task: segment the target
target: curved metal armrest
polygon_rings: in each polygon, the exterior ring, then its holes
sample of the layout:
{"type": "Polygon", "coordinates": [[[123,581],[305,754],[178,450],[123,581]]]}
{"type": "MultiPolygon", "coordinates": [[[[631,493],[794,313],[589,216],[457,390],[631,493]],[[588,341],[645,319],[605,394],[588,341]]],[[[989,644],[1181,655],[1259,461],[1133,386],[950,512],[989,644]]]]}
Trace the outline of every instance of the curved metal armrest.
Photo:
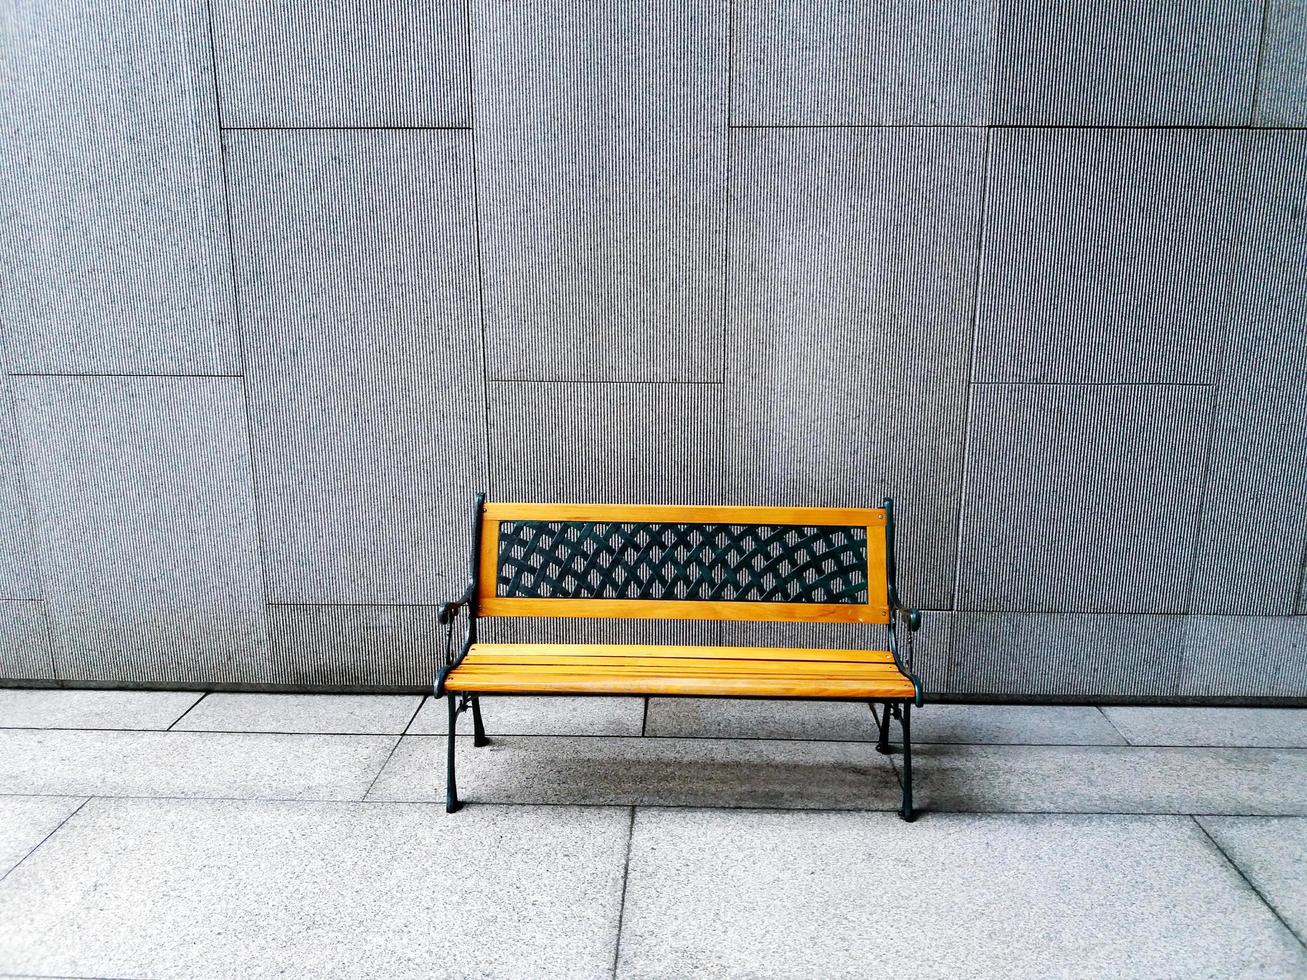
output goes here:
{"type": "Polygon", "coordinates": [[[475,638],[475,617],[472,604],[474,590],[470,585],[468,591],[460,598],[440,605],[438,613],[438,622],[446,627],[444,664],[433,687],[434,694],[441,697],[444,693],[444,683],[448,675],[462,660],[467,654],[475,638]],[[464,611],[468,612],[468,622],[461,649],[457,656],[453,656],[453,639],[454,625],[459,613],[464,611]]]}
{"type": "Polygon", "coordinates": [[[922,707],[924,691],[920,680],[913,670],[913,649],[912,634],[921,627],[921,612],[917,609],[900,606],[891,611],[891,620],[888,626],[891,653],[895,664],[903,675],[912,682],[914,690],[914,704],[918,707],[922,707]],[[908,661],[906,666],[900,656],[895,621],[899,618],[903,619],[907,635],[908,661]]]}

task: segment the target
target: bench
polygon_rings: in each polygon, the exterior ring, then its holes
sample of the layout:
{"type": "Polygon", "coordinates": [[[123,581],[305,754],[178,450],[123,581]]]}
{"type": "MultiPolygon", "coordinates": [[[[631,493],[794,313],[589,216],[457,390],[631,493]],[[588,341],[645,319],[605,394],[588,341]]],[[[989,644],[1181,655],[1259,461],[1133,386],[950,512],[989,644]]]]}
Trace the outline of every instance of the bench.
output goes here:
{"type": "Polygon", "coordinates": [[[459,714],[471,708],[475,747],[488,744],[479,703],[482,695],[678,696],[853,701],[869,704],[878,729],[877,751],[888,753],[891,718],[899,720],[902,738],[902,818],[913,819],[910,708],[922,703],[922,686],[912,671],[912,633],[920,626],[920,612],[901,605],[895,584],[893,503],[874,509],[849,509],[487,503],[483,494],[476,499],[472,528],[472,563],[466,594],[440,608],[439,620],[446,628],[443,664],[433,689],[448,705],[446,809],[452,813],[461,807],[455,780],[456,724],[459,714]],[[887,627],[885,647],[880,650],[600,644],[478,643],[477,620],[499,616],[637,618],[860,623],[887,627]],[[461,645],[455,642],[455,621],[466,620],[461,645]],[[898,625],[904,626],[906,657],[900,658],[898,625]]]}

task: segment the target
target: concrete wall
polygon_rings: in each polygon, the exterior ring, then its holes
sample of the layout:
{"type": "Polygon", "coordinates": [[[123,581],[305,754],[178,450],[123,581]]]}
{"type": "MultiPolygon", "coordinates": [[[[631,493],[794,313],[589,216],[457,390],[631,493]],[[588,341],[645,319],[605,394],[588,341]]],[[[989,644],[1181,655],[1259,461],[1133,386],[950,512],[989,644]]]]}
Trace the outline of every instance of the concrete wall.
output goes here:
{"type": "MultiPolygon", "coordinates": [[[[1307,524],[1307,4],[1274,0],[899,2],[700,0],[659,3],[215,0],[35,0],[7,5],[0,212],[7,386],[0,437],[0,676],[8,682],[423,686],[434,671],[434,604],[460,590],[467,508],[477,488],[501,499],[869,505],[892,493],[902,507],[904,594],[931,612],[919,651],[930,688],[957,696],[1307,698],[1307,602],[1302,583],[1307,524]]],[[[771,627],[631,624],[607,635],[870,644],[879,637],[771,627]]]]}

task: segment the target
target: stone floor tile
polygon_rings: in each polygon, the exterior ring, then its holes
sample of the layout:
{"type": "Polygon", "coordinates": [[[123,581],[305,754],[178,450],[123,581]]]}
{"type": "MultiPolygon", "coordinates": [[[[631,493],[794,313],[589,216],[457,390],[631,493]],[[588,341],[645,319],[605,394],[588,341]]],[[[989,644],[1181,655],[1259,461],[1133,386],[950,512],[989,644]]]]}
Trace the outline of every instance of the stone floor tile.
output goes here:
{"type": "Polygon", "coordinates": [[[0,878],[20,862],[84,802],[83,798],[50,796],[0,796],[0,878]]]}
{"type": "Polygon", "coordinates": [[[1200,817],[1198,821],[1262,896],[1279,914],[1303,941],[1307,943],[1307,819],[1288,817],[1200,817]]]}
{"type": "Polygon", "coordinates": [[[1307,751],[1291,749],[1192,748],[1160,748],[1113,746],[970,746],[934,744],[914,747],[914,789],[917,806],[934,811],[1141,813],[1168,814],[1307,815],[1307,751]]]}
{"type": "Polygon", "coordinates": [[[1038,815],[937,815],[908,825],[887,814],[639,810],[634,822],[617,976],[626,980],[673,977],[789,977],[860,978],[874,975],[924,977],[1082,977],[1291,976],[1307,971],[1307,953],[1186,818],[1038,815]]]}
{"type": "MultiPolygon", "coordinates": [[[[524,697],[499,695],[481,697],[483,718],[488,734],[519,735],[640,735],[644,719],[644,699],[639,697],[524,697]]],[[[410,729],[409,734],[444,735],[447,729],[447,706],[445,698],[427,698],[410,729]]],[[[471,714],[464,713],[458,723],[460,732],[471,732],[471,714]]]]}
{"type": "Polygon", "coordinates": [[[1130,743],[1142,745],[1191,746],[1307,747],[1307,709],[1296,708],[1144,707],[1107,707],[1102,710],[1130,743]]]}
{"type": "Polygon", "coordinates": [[[175,691],[86,690],[60,689],[0,689],[0,728],[60,728],[158,730],[167,729],[203,696],[201,692],[175,691]]]}
{"type": "MultiPolygon", "coordinates": [[[[462,798],[467,802],[692,805],[804,808],[887,809],[900,805],[900,789],[891,765],[868,744],[756,740],[714,742],[700,739],[503,737],[478,750],[469,738],[459,739],[457,780],[462,798]]],[[[411,736],[404,738],[368,796],[369,800],[444,801],[445,738],[411,736]]]]}
{"type": "Polygon", "coordinates": [[[451,816],[432,806],[163,800],[95,800],[0,887],[0,971],[127,977],[207,978],[310,977],[609,977],[613,960],[630,815],[622,808],[482,808],[451,816]]]}
{"type": "Polygon", "coordinates": [[[125,796],[228,797],[239,798],[361,800],[397,741],[392,736],[345,736],[148,732],[0,730],[0,793],[125,796]]]}
{"type": "Polygon", "coordinates": [[[401,735],[423,700],[420,695],[369,695],[213,693],[207,696],[176,725],[174,730],[248,732],[375,734],[401,735]]]}
{"type": "MultiPolygon", "coordinates": [[[[913,742],[989,744],[1059,744],[1122,745],[1126,741],[1096,707],[1074,706],[1019,706],[979,704],[928,704],[912,713],[913,742]]],[[[890,727],[893,739],[897,741],[897,724],[890,727]]]]}
{"type": "Polygon", "coordinates": [[[878,737],[868,704],[851,702],[775,701],[730,699],[650,698],[646,735],[676,737],[806,739],[853,741],[873,741],[878,737]]]}

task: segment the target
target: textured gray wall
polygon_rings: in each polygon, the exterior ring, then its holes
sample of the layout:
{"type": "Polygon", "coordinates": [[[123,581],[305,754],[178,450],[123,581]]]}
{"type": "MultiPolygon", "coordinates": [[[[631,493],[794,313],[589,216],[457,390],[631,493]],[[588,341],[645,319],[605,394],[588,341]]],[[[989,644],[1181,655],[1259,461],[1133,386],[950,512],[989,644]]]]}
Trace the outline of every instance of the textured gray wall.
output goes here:
{"type": "MultiPolygon", "coordinates": [[[[0,206],[6,387],[0,439],[0,679],[16,682],[420,687],[435,669],[434,605],[462,586],[469,499],[482,486],[499,499],[874,505],[887,492],[901,501],[906,596],[931,611],[918,651],[932,690],[963,697],[1307,698],[1307,4],[1280,0],[891,2],[707,0],[659,3],[473,0],[175,0],[3,0],[0,206]]],[[[494,623],[501,637],[600,635],[662,641],[876,643],[862,630],[791,625],[494,623]]]]}

